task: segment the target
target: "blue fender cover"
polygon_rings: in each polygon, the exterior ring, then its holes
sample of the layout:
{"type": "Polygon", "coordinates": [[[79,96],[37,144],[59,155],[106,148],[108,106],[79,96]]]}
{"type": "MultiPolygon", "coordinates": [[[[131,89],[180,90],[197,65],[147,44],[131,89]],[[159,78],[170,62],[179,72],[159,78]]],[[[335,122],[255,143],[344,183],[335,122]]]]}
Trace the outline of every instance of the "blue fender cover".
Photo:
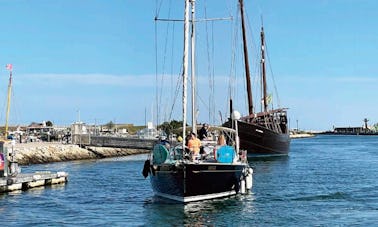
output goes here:
{"type": "Polygon", "coordinates": [[[164,163],[168,156],[168,151],[166,147],[164,145],[160,144],[156,144],[153,149],[153,164],[160,164],[164,163]]]}

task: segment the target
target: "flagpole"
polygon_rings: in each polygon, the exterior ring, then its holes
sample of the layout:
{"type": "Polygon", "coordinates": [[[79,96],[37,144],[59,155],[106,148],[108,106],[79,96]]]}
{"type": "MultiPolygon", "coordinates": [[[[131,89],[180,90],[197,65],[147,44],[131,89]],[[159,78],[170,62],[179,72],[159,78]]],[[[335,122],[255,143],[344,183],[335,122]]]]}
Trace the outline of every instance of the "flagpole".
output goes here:
{"type": "Polygon", "coordinates": [[[11,94],[12,82],[12,66],[8,64],[7,67],[8,70],[10,70],[10,74],[8,88],[7,105],[6,119],[5,128],[5,139],[9,138],[8,137],[8,124],[10,109],[10,104],[11,100],[10,98],[11,94]]]}

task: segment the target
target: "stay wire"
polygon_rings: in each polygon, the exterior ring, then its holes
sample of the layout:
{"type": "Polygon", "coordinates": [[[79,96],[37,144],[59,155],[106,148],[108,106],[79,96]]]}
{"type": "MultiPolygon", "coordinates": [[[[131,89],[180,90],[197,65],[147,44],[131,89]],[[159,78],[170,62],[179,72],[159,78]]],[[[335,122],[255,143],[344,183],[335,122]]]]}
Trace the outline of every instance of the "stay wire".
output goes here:
{"type": "Polygon", "coordinates": [[[269,67],[271,74],[274,88],[277,99],[277,104],[280,109],[281,104],[278,91],[275,80],[274,74],[272,69],[272,65],[270,59],[268,48],[268,46],[265,42],[266,54],[269,64],[269,67]]]}

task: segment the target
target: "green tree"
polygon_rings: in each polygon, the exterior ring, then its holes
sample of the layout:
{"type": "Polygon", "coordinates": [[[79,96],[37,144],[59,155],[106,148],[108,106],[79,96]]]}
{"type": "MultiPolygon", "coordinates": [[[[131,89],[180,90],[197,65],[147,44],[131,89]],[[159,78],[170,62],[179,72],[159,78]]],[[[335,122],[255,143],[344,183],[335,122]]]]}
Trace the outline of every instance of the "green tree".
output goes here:
{"type": "Polygon", "coordinates": [[[373,126],[373,130],[374,132],[378,132],[378,123],[375,123],[373,126]]]}
{"type": "Polygon", "coordinates": [[[105,126],[109,129],[113,129],[115,125],[114,124],[111,120],[110,122],[108,122],[105,126]]]}
{"type": "Polygon", "coordinates": [[[46,122],[46,126],[51,127],[53,126],[53,123],[49,120],[46,122]]]}
{"type": "Polygon", "coordinates": [[[181,121],[172,120],[171,122],[165,122],[161,124],[158,128],[163,130],[167,135],[168,136],[173,133],[177,133],[177,129],[181,128],[183,122],[181,121]]]}

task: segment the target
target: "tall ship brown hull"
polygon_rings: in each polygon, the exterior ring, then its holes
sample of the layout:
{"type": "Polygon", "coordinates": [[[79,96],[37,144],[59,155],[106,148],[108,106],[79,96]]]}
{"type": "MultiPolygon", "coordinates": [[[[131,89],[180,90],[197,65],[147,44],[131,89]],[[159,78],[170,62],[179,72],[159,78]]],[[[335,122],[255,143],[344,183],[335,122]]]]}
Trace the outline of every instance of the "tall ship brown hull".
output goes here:
{"type": "MultiPolygon", "coordinates": [[[[288,155],[290,147],[290,138],[288,133],[278,133],[259,125],[242,121],[238,121],[238,131],[240,142],[240,149],[247,150],[248,156],[267,155],[288,155]]],[[[226,127],[232,127],[231,123],[230,121],[225,124],[226,127]]]]}
{"type": "Polygon", "coordinates": [[[239,129],[240,145],[241,149],[246,149],[249,155],[286,155],[289,153],[290,143],[290,139],[289,134],[281,134],[260,126],[252,123],[242,122],[244,121],[239,121],[238,125],[239,129]]]}

